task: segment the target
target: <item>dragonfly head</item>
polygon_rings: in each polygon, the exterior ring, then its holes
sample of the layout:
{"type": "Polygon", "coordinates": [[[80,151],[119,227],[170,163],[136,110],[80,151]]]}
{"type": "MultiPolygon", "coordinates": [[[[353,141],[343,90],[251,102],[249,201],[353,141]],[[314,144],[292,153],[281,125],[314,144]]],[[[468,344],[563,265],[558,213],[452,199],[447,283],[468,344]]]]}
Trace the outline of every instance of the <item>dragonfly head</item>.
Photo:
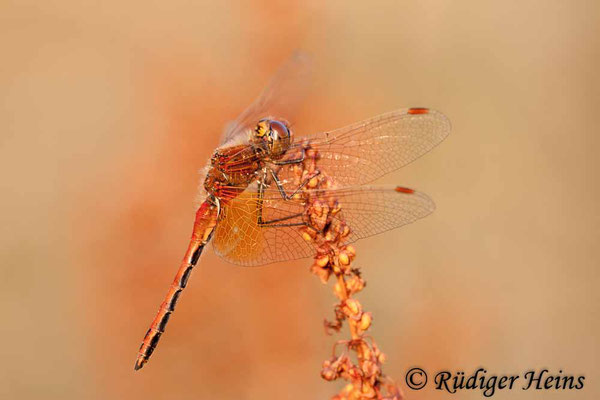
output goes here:
{"type": "Polygon", "coordinates": [[[268,157],[272,159],[280,158],[290,147],[292,139],[292,134],[287,122],[280,120],[265,118],[259,121],[252,134],[252,141],[255,148],[259,151],[265,152],[268,157]]]}

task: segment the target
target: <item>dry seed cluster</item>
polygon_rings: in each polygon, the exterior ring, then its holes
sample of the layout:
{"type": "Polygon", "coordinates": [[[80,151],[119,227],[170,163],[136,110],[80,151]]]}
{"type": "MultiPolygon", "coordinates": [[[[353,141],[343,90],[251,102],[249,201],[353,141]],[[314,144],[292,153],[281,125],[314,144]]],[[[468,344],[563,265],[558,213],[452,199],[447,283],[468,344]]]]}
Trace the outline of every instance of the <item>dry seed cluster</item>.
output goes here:
{"type": "Polygon", "coordinates": [[[372,314],[363,310],[361,303],[351,296],[363,290],[366,284],[358,268],[351,265],[357,253],[353,246],[344,244],[351,231],[340,215],[343,207],[332,192],[318,189],[332,189],[336,186],[334,180],[318,170],[319,155],[317,149],[312,148],[309,142],[304,142],[305,160],[291,167],[296,184],[307,181],[304,190],[296,195],[305,201],[306,219],[309,226],[303,228],[302,235],[306,241],[313,242],[317,250],[311,270],[323,283],[327,283],[331,277],[335,276],[334,294],[340,300],[334,307],[334,321],[325,321],[325,328],[328,333],[339,332],[343,326],[343,322],[347,319],[351,335],[351,339],[338,341],[334,347],[332,357],[323,362],[321,376],[328,381],[343,379],[349,383],[332,399],[379,399],[398,400],[402,399],[402,393],[394,383],[382,373],[382,367],[385,357],[372,338],[366,334],[372,323],[372,314]],[[338,346],[343,348],[338,355],[338,346]]]}

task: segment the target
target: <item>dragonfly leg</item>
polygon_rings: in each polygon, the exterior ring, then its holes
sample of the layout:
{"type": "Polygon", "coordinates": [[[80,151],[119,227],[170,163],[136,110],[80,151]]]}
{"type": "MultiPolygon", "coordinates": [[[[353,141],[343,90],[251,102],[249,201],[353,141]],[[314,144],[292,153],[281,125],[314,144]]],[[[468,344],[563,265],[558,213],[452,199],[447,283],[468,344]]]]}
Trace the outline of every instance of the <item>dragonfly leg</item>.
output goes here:
{"type": "Polygon", "coordinates": [[[306,178],[294,191],[292,194],[288,195],[285,190],[277,174],[273,169],[268,169],[283,199],[288,201],[292,199],[296,194],[306,186],[311,179],[319,175],[321,171],[315,171],[311,176],[306,178]]]}
{"type": "Polygon", "coordinates": [[[307,226],[307,223],[303,222],[294,223],[280,224],[269,224],[273,221],[269,221],[265,223],[260,227],[267,228],[288,227],[294,227],[303,226],[307,226]]]}
{"type": "MultiPolygon", "coordinates": [[[[302,212],[266,221],[263,220],[263,207],[264,193],[266,186],[265,182],[267,175],[267,170],[265,169],[263,173],[263,178],[258,183],[258,194],[257,209],[258,207],[257,219],[258,225],[262,227],[285,227],[302,226],[307,224],[304,221],[300,222],[294,222],[282,224],[277,223],[280,222],[287,221],[292,219],[302,217],[304,213],[302,212]]],[[[284,197],[285,201],[291,199],[290,195],[289,198],[284,197]]],[[[305,185],[304,183],[300,188],[305,185]]]]}
{"type": "MultiPolygon", "coordinates": [[[[259,226],[264,227],[269,227],[273,226],[272,224],[279,222],[286,221],[295,218],[302,217],[304,213],[298,213],[296,214],[290,215],[285,217],[274,219],[267,221],[263,221],[262,219],[262,215],[259,215],[259,226]]],[[[304,222],[300,223],[293,223],[293,226],[298,226],[304,224],[304,222]]]]}
{"type": "Polygon", "coordinates": [[[301,155],[299,158],[295,159],[279,161],[271,161],[272,164],[277,165],[284,165],[295,164],[303,162],[305,159],[305,149],[301,147],[301,155]]]}

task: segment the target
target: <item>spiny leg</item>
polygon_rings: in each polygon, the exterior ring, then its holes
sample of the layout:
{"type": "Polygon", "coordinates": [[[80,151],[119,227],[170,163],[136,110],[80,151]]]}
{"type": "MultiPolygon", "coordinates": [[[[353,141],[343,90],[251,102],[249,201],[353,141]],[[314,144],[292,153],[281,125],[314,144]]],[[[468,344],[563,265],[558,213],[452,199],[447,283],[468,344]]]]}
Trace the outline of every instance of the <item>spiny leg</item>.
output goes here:
{"type": "MultiPolygon", "coordinates": [[[[285,192],[285,189],[279,178],[277,174],[273,169],[268,169],[274,181],[278,188],[279,192],[283,199],[287,201],[292,200],[294,196],[306,186],[310,180],[314,178],[320,174],[320,170],[316,170],[312,175],[308,177],[289,195],[285,192]]],[[[274,226],[305,226],[317,232],[322,232],[310,224],[310,222],[301,222],[303,223],[280,225],[269,225],[269,227],[274,226]]],[[[270,222],[276,222],[280,220],[288,219],[296,216],[285,217],[281,219],[269,221],[270,222]]],[[[261,204],[261,209],[259,215],[262,219],[262,201],[261,204]]],[[[304,212],[297,214],[300,215],[304,215],[304,212]]]]}
{"type": "MultiPolygon", "coordinates": [[[[297,213],[287,216],[266,221],[263,220],[263,213],[264,193],[266,186],[266,178],[269,171],[273,179],[276,184],[280,194],[285,201],[289,201],[301,190],[306,186],[311,179],[319,175],[321,171],[317,171],[309,177],[304,180],[294,191],[292,194],[288,195],[285,190],[276,172],[272,168],[265,167],[263,170],[263,174],[262,178],[258,183],[258,199],[257,204],[258,214],[257,212],[258,225],[262,227],[283,227],[306,226],[310,226],[305,221],[300,222],[281,224],[277,224],[277,223],[304,216],[304,212],[297,213]]],[[[302,163],[305,159],[305,149],[301,147],[301,156],[295,159],[280,161],[272,161],[272,164],[281,166],[302,163]]]]}
{"type": "Polygon", "coordinates": [[[283,199],[287,201],[291,200],[295,195],[307,185],[309,181],[320,174],[320,171],[315,171],[311,176],[306,178],[294,191],[293,193],[289,195],[285,192],[285,188],[283,186],[277,174],[273,169],[268,169],[283,199]]]}
{"type": "Polygon", "coordinates": [[[286,160],[280,161],[271,161],[272,164],[277,165],[284,166],[282,165],[297,164],[303,162],[305,159],[305,150],[302,146],[301,151],[301,155],[299,158],[295,159],[286,160]]]}
{"type": "MultiPolygon", "coordinates": [[[[263,176],[258,182],[257,218],[257,222],[260,227],[283,227],[306,226],[305,221],[289,223],[281,224],[277,223],[297,218],[301,217],[305,214],[303,212],[297,213],[283,217],[274,219],[267,221],[263,221],[263,214],[264,194],[266,186],[267,186],[265,182],[267,177],[267,167],[263,171],[263,176]]],[[[293,196],[285,196],[285,192],[283,192],[282,196],[285,201],[290,200],[293,196]]],[[[294,194],[308,182],[308,180],[302,184],[299,189],[294,192],[294,194]]],[[[303,158],[295,161],[296,162],[301,162],[303,158]]],[[[269,169],[272,173],[274,172],[269,169]]]]}
{"type": "Polygon", "coordinates": [[[298,213],[279,218],[266,221],[263,220],[263,213],[264,193],[266,186],[265,182],[267,175],[267,171],[268,170],[264,169],[262,179],[258,181],[258,189],[257,212],[257,222],[260,227],[283,227],[300,226],[306,223],[302,222],[283,224],[275,224],[278,222],[286,221],[295,218],[301,217],[304,213],[298,213]]]}

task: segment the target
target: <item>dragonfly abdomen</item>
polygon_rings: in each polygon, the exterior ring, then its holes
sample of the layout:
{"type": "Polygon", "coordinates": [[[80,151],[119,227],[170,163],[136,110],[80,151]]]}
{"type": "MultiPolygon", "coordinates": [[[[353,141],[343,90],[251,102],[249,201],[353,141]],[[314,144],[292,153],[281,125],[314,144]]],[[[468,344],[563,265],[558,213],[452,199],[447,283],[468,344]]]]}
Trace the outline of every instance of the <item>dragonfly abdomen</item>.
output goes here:
{"type": "MultiPolygon", "coordinates": [[[[138,353],[138,357],[134,369],[138,370],[147,362],[157,345],[163,332],[164,332],[171,315],[175,308],[178,299],[187,282],[180,281],[177,285],[175,282],[171,285],[170,289],[161,305],[155,318],[147,332],[138,353]]],[[[189,276],[196,263],[186,265],[184,272],[184,276],[189,276]]],[[[200,253],[204,246],[198,248],[200,253]]]]}
{"type": "Polygon", "coordinates": [[[205,246],[209,242],[216,223],[217,211],[217,207],[213,202],[205,201],[196,213],[196,219],[192,236],[188,248],[172,284],[153,321],[144,338],[139,350],[134,369],[139,370],[149,359],[157,345],[175,308],[182,291],[186,286],[192,271],[198,260],[205,246]]]}

